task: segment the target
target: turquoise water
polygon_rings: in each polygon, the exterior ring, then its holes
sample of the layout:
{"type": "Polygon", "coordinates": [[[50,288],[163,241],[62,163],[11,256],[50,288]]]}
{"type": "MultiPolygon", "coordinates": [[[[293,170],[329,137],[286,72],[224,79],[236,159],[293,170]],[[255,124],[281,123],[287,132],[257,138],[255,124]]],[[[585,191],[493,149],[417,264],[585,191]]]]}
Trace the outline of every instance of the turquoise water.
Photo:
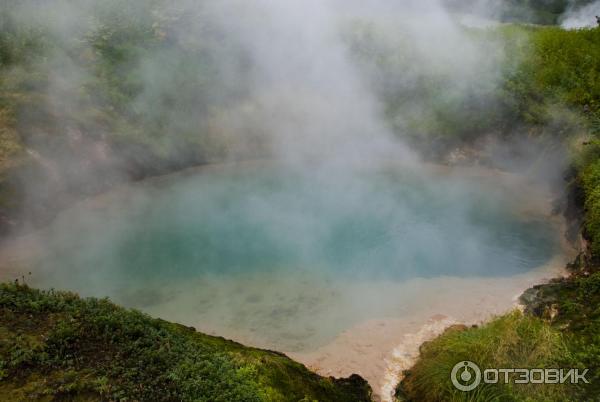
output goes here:
{"type": "Polygon", "coordinates": [[[207,275],[227,275],[277,272],[314,273],[325,277],[359,281],[365,279],[401,281],[416,277],[455,276],[509,276],[528,271],[545,263],[555,254],[558,244],[556,231],[543,217],[521,216],[510,193],[496,184],[474,179],[445,176],[423,176],[395,170],[372,170],[314,175],[309,172],[297,173],[271,168],[229,169],[225,168],[148,182],[91,205],[83,204],[64,213],[45,233],[45,251],[37,266],[59,287],[79,289],[92,282],[129,284],[150,280],[167,281],[207,275]]]}

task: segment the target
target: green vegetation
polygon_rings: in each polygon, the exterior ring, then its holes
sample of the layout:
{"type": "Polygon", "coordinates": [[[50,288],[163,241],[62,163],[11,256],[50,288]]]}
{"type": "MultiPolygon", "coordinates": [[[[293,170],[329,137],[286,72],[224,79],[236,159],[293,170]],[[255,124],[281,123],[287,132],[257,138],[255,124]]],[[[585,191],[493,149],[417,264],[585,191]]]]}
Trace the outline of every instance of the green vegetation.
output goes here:
{"type": "Polygon", "coordinates": [[[139,312],[118,307],[106,300],[81,299],[73,293],[35,290],[20,284],[1,284],[0,289],[0,397],[3,401],[38,400],[141,400],[188,401],[370,401],[370,389],[366,382],[358,376],[342,379],[323,378],[279,353],[245,347],[225,339],[204,335],[190,328],[149,317],[139,312]]]}
{"type": "Polygon", "coordinates": [[[168,2],[136,0],[123,3],[115,0],[83,2],[71,8],[68,1],[54,0],[46,2],[10,0],[0,4],[0,232],[29,223],[42,224],[73,199],[100,192],[119,182],[167,172],[224,158],[231,143],[227,130],[215,128],[213,121],[220,110],[227,110],[229,103],[244,98],[246,66],[243,53],[207,19],[182,10],[169,8],[168,2]],[[221,62],[227,65],[228,73],[223,72],[221,62]],[[234,86],[231,74],[239,78],[234,86]],[[24,217],[32,222],[14,221],[24,217]]]}
{"type": "Polygon", "coordinates": [[[230,44],[219,38],[213,27],[206,26],[206,32],[191,32],[184,34],[174,28],[189,29],[189,19],[196,17],[169,10],[163,1],[132,1],[125,4],[115,1],[92,2],[72,10],[59,0],[41,4],[29,1],[22,2],[11,0],[0,5],[0,73],[0,104],[6,108],[5,114],[13,118],[7,124],[19,130],[21,143],[45,153],[51,159],[60,147],[69,147],[69,132],[79,132],[85,139],[107,141],[117,151],[120,146],[134,147],[137,152],[143,151],[155,162],[167,161],[183,148],[190,148],[197,159],[222,156],[222,145],[211,144],[204,130],[209,115],[208,106],[223,106],[213,99],[218,92],[224,99],[230,94],[214,60],[219,46],[225,51],[230,44]],[[71,13],[63,17],[59,13],[71,13]]]}
{"type": "Polygon", "coordinates": [[[453,387],[449,379],[453,367],[457,362],[465,360],[473,361],[481,367],[500,368],[558,367],[568,359],[569,352],[562,334],[539,319],[515,312],[499,318],[477,329],[454,327],[449,329],[441,336],[432,342],[426,343],[421,347],[421,359],[407,374],[398,391],[398,396],[407,396],[410,400],[429,401],[454,401],[467,400],[480,401],[503,400],[509,401],[526,400],[546,400],[563,401],[569,399],[573,392],[566,385],[546,386],[548,385],[483,384],[473,391],[467,394],[453,387]]]}
{"type": "MultiPolygon", "coordinates": [[[[516,101],[517,117],[524,122],[536,125],[547,126],[560,121],[561,116],[557,116],[561,108],[568,107],[572,111],[585,118],[585,129],[599,135],[600,123],[600,29],[588,29],[567,31],[557,28],[539,28],[530,30],[525,43],[517,44],[508,52],[521,61],[515,70],[508,74],[505,87],[516,101]]],[[[572,136],[576,133],[560,129],[554,131],[563,136],[572,136]]],[[[518,36],[518,32],[510,32],[516,28],[506,28],[505,33],[514,37],[518,36]]]]}
{"type": "Polygon", "coordinates": [[[600,273],[600,83],[600,29],[565,31],[555,28],[531,28],[505,27],[502,34],[513,38],[510,53],[518,56],[520,61],[504,81],[503,87],[511,96],[513,117],[534,132],[549,133],[563,144],[573,144],[573,174],[569,189],[573,195],[571,208],[579,209],[583,219],[583,234],[588,243],[587,249],[570,267],[572,276],[534,287],[521,297],[527,308],[524,314],[514,312],[500,317],[480,327],[450,329],[434,340],[422,346],[420,358],[397,388],[397,399],[416,401],[458,400],[481,401],[486,400],[513,401],[530,400],[561,401],[598,400],[600,393],[600,273]],[[455,390],[450,381],[450,370],[460,360],[472,360],[482,367],[505,368],[527,367],[532,368],[589,368],[588,378],[590,384],[568,385],[521,385],[511,384],[483,385],[468,394],[455,390]]]}
{"type": "Polygon", "coordinates": [[[576,161],[579,173],[576,184],[583,194],[584,221],[583,230],[584,237],[589,240],[590,259],[594,265],[598,265],[600,261],[600,140],[593,136],[586,145],[576,161]]]}
{"type": "Polygon", "coordinates": [[[422,346],[420,359],[409,371],[397,389],[397,398],[401,400],[422,401],[454,400],[459,401],[486,401],[490,400],[509,401],[567,401],[596,400],[600,394],[600,323],[600,272],[587,276],[577,272],[570,278],[535,287],[525,314],[516,311],[496,319],[480,327],[472,328],[452,328],[436,339],[422,346]],[[483,384],[473,391],[465,393],[454,388],[450,381],[450,373],[454,365],[463,360],[471,360],[481,367],[498,368],[590,368],[586,377],[590,384],[569,384],[483,384]]]}
{"type": "MultiPolygon", "coordinates": [[[[43,224],[73,199],[102,191],[122,180],[137,179],[199,164],[222,160],[235,151],[235,158],[251,158],[269,153],[260,126],[246,128],[242,140],[228,124],[230,111],[253,105],[253,61],[244,46],[203,13],[203,2],[190,9],[174,7],[164,0],[88,1],[78,7],[69,7],[68,1],[9,0],[0,4],[0,232],[28,224],[43,224]],[[24,216],[32,222],[20,222],[24,216]]],[[[473,143],[486,134],[505,135],[516,131],[567,137],[576,131],[599,130],[599,30],[564,31],[557,28],[506,26],[490,29],[462,29],[470,43],[449,54],[440,48],[424,49],[399,24],[392,30],[375,22],[353,21],[344,33],[348,46],[384,104],[386,120],[403,138],[410,137],[415,145],[437,157],[452,148],[473,143]]],[[[555,15],[565,7],[565,1],[516,1],[509,9],[552,10],[555,15]]]]}
{"type": "MultiPolygon", "coordinates": [[[[573,150],[574,174],[570,186],[583,213],[583,235],[589,243],[588,254],[581,256],[572,277],[536,288],[526,314],[510,313],[478,328],[454,328],[422,348],[422,356],[398,389],[398,397],[413,400],[581,400],[598,398],[600,377],[600,203],[600,29],[565,31],[555,27],[508,26],[486,29],[464,29],[461,33],[472,39],[474,48],[457,49],[459,55],[485,54],[468,72],[449,55],[434,48],[426,57],[401,27],[393,33],[374,24],[354,21],[345,32],[346,43],[381,100],[389,126],[438,158],[455,147],[473,144],[484,136],[543,138],[573,150]],[[486,386],[471,394],[456,393],[449,381],[450,367],[466,358],[484,366],[589,367],[592,372],[590,387],[486,386]]],[[[14,225],[15,216],[27,216],[39,224],[71,198],[103,190],[123,178],[134,179],[224,158],[232,146],[232,134],[215,122],[234,104],[247,101],[252,63],[239,44],[230,40],[210,20],[168,7],[167,2],[156,0],[86,2],[83,13],[63,20],[59,1],[6,0],[0,6],[0,231],[14,225]],[[32,5],[39,13],[22,18],[32,5]],[[204,21],[200,28],[190,20],[204,21]]],[[[20,285],[1,285],[0,294],[0,394],[3,400],[39,399],[288,400],[367,400],[369,388],[361,379],[337,380],[321,378],[280,354],[249,348],[114,306],[106,300],[81,299],[70,293],[36,291],[20,285]]],[[[503,19],[555,24],[567,1],[514,1],[503,19]]]]}
{"type": "Polygon", "coordinates": [[[400,30],[383,29],[371,23],[357,22],[347,29],[346,39],[356,59],[382,100],[388,120],[398,133],[412,137],[413,143],[424,149],[437,148],[443,153],[456,146],[471,145],[484,135],[494,134],[500,137],[519,136],[526,134],[568,141],[583,133],[600,133],[600,29],[588,29],[568,31],[555,27],[541,27],[510,25],[487,29],[464,29],[463,33],[473,44],[448,55],[435,47],[424,57],[418,44],[412,43],[410,34],[400,30]],[[471,70],[464,72],[463,57],[476,57],[469,65],[471,70]]]}

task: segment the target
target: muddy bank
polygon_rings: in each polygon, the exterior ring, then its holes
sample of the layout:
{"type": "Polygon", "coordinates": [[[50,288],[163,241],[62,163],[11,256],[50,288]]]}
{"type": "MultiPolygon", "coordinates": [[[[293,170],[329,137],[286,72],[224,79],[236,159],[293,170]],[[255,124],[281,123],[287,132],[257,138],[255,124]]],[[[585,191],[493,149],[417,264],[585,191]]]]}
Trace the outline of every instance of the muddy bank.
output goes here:
{"type": "Polygon", "coordinates": [[[366,321],[343,332],[329,344],[307,353],[290,352],[289,355],[322,375],[332,375],[337,376],[355,372],[365,378],[371,385],[376,395],[385,401],[390,401],[396,385],[401,378],[402,371],[408,369],[417,358],[420,344],[438,335],[447,327],[454,324],[476,325],[517,307],[519,295],[529,287],[541,282],[546,282],[557,276],[565,274],[564,266],[570,257],[563,255],[556,258],[547,265],[527,274],[504,279],[479,279],[441,278],[429,280],[419,280],[396,287],[389,287],[386,292],[399,293],[423,299],[423,293],[428,302],[417,305],[408,305],[409,311],[389,318],[366,321]]]}

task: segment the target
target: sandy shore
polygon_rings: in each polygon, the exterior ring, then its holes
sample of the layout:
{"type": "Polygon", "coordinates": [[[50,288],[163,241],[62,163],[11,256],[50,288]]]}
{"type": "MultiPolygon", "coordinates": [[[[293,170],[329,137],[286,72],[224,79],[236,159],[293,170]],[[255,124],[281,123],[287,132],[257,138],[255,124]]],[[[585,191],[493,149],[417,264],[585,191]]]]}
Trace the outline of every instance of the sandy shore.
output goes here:
{"type": "Polygon", "coordinates": [[[320,374],[338,377],[357,373],[364,377],[371,385],[377,398],[383,401],[391,401],[394,390],[401,377],[402,371],[409,368],[418,356],[418,349],[422,343],[435,337],[450,325],[459,323],[468,325],[479,324],[497,315],[504,313],[517,306],[518,298],[523,291],[536,284],[545,282],[554,277],[565,274],[564,267],[569,258],[558,256],[547,265],[529,273],[508,278],[479,279],[453,278],[439,278],[418,280],[388,288],[386,292],[398,292],[406,295],[419,293],[417,299],[428,301],[417,306],[410,305],[410,313],[394,318],[368,320],[344,331],[330,343],[310,352],[287,352],[291,357],[303,363],[320,374]]]}

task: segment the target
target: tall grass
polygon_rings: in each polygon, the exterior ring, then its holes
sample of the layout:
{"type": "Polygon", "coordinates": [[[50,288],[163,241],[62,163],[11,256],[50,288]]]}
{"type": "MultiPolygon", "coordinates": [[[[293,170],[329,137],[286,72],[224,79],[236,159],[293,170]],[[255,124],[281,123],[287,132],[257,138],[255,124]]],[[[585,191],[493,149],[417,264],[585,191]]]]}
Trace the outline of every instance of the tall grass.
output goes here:
{"type": "Polygon", "coordinates": [[[559,363],[565,360],[569,352],[562,334],[548,325],[540,319],[514,311],[478,328],[452,328],[438,338],[421,346],[421,358],[414,367],[410,369],[399,390],[398,396],[404,396],[411,400],[432,401],[451,401],[532,400],[565,401],[569,392],[566,385],[502,384],[482,384],[474,391],[466,393],[456,389],[451,383],[450,374],[454,365],[461,361],[466,360],[476,363],[481,369],[488,368],[548,368],[557,367],[559,363]]]}

